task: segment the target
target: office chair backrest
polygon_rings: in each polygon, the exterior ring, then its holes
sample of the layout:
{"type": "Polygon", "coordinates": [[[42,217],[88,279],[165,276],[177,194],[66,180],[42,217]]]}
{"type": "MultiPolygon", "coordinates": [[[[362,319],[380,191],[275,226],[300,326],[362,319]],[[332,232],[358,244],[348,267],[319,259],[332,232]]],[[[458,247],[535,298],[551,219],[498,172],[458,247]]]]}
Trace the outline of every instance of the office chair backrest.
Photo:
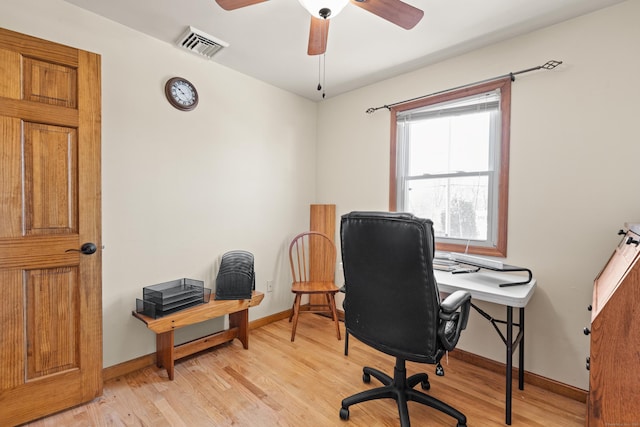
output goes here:
{"type": "Polygon", "coordinates": [[[443,352],[437,341],[437,330],[439,322],[440,299],[433,271],[433,255],[435,248],[432,222],[427,219],[420,219],[410,214],[382,212],[353,212],[341,218],[341,247],[346,289],[345,300],[345,322],[348,333],[380,351],[414,361],[432,363],[437,354],[443,352]]]}

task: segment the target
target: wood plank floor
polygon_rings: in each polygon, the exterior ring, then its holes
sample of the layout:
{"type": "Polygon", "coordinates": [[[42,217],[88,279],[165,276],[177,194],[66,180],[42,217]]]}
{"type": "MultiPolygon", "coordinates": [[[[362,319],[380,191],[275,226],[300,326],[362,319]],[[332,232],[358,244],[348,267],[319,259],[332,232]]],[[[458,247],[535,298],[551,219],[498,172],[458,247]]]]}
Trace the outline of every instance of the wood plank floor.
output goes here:
{"type": "MultiPolygon", "coordinates": [[[[329,319],[315,315],[302,315],[300,319],[295,343],[290,342],[291,325],[285,319],[251,331],[249,349],[245,351],[237,340],[177,362],[174,382],[168,380],[166,371],[152,367],[106,382],[103,396],[85,405],[27,424],[31,427],[142,426],[226,426],[357,427],[400,426],[395,402],[389,399],[366,402],[351,407],[349,421],[339,419],[340,402],[344,397],[380,385],[374,378],[369,385],[362,382],[362,367],[368,365],[392,374],[394,360],[351,338],[349,356],[343,356],[344,341],[336,341],[334,328],[329,319]]],[[[446,376],[437,378],[432,365],[408,363],[408,373],[428,372],[431,383],[430,394],[452,405],[467,416],[469,427],[504,425],[504,377],[450,357],[448,362],[443,359],[446,376]]],[[[584,404],[526,384],[524,391],[519,391],[514,380],[513,411],[512,426],[584,426],[586,409],[584,404]]],[[[432,409],[410,401],[409,410],[412,427],[455,426],[455,420],[432,409]]]]}

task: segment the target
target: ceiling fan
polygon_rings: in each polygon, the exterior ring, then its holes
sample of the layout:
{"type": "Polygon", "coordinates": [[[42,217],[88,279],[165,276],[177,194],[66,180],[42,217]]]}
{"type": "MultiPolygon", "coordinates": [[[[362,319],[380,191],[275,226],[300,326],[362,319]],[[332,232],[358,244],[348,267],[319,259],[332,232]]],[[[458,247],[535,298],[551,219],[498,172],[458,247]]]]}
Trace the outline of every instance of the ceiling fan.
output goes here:
{"type": "MultiPolygon", "coordinates": [[[[349,3],[359,7],[405,29],[412,29],[422,18],[425,12],[399,0],[299,0],[303,7],[308,10],[311,15],[311,19],[308,48],[308,55],[319,55],[325,53],[328,38],[329,18],[334,17],[349,3]]],[[[229,11],[264,2],[269,0],[215,0],[222,8],[229,11]]]]}

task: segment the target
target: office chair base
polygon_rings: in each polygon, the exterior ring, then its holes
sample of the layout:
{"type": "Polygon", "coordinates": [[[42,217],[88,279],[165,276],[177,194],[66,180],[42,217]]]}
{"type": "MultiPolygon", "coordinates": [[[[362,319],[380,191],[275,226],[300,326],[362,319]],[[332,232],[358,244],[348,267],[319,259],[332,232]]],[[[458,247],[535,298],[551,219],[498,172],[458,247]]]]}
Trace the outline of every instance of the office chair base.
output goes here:
{"type": "Polygon", "coordinates": [[[394,399],[397,403],[401,423],[401,427],[410,427],[410,423],[407,402],[414,401],[431,407],[451,416],[457,420],[457,427],[466,427],[466,416],[451,406],[413,388],[419,383],[424,390],[428,390],[430,386],[427,374],[423,373],[415,374],[408,378],[406,376],[405,360],[396,357],[396,364],[393,378],[386,374],[376,369],[368,367],[363,368],[363,381],[369,384],[371,375],[379,380],[384,386],[358,393],[343,400],[339,415],[342,420],[349,420],[349,406],[370,400],[386,398],[394,399]]]}

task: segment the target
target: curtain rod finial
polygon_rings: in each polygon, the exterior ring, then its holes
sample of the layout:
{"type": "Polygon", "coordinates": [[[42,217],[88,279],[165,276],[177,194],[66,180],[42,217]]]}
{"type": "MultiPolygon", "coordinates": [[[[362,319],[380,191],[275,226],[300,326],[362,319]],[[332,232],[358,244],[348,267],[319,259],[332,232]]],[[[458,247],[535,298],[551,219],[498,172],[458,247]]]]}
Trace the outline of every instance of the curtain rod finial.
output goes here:
{"type": "Polygon", "coordinates": [[[552,60],[551,60],[547,62],[541,67],[548,70],[556,68],[559,65],[563,63],[562,61],[552,60]]]}

